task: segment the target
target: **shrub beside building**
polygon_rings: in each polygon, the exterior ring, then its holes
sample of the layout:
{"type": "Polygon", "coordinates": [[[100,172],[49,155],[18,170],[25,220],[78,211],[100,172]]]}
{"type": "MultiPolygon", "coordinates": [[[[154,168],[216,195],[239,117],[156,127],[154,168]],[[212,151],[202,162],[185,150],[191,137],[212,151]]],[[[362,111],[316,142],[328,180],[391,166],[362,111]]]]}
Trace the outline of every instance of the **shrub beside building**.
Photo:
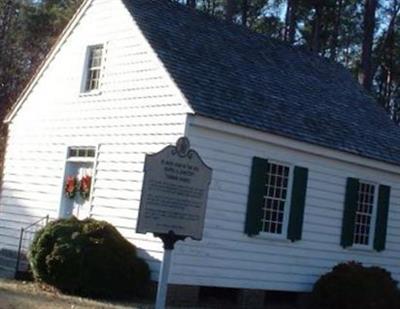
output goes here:
{"type": "Polygon", "coordinates": [[[109,223],[92,219],[79,220],[73,217],[68,219],[61,219],[50,223],[36,235],[29,254],[30,265],[35,279],[55,287],[65,293],[95,297],[113,297],[141,296],[146,293],[150,276],[149,268],[145,261],[139,258],[136,253],[136,248],[128,241],[109,223]]]}

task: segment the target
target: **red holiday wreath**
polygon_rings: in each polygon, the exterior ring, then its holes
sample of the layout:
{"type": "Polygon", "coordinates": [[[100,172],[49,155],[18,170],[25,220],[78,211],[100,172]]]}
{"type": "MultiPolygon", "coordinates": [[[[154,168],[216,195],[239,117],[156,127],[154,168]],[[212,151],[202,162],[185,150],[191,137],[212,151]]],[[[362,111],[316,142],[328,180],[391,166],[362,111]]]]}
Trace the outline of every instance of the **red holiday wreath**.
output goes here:
{"type": "Polygon", "coordinates": [[[79,186],[79,190],[80,194],[83,199],[88,199],[90,195],[91,185],[91,176],[87,175],[81,178],[79,186]]]}
{"type": "Polygon", "coordinates": [[[76,177],[72,176],[68,176],[65,184],[64,191],[66,196],[71,199],[75,197],[77,191],[78,181],[76,177]]]}

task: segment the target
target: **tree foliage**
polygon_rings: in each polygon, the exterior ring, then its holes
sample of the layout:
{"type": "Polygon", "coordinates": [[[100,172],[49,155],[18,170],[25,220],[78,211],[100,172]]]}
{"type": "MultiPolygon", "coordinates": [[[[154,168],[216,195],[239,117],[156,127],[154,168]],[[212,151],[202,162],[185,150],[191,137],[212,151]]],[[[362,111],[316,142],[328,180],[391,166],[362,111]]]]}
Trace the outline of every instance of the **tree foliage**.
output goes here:
{"type": "Polygon", "coordinates": [[[14,100],[24,85],[31,76],[35,69],[44,58],[57,37],[78,7],[82,0],[0,0],[0,104],[4,109],[10,101],[14,100]]]}

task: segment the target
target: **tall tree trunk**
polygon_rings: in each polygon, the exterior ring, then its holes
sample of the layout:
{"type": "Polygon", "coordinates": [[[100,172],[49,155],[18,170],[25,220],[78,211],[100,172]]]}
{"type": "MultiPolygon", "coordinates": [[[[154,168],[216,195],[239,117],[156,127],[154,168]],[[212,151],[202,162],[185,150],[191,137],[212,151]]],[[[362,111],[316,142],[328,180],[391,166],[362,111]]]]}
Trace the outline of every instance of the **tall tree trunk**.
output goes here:
{"type": "Polygon", "coordinates": [[[296,30],[297,26],[297,16],[298,4],[298,0],[291,0],[292,4],[290,14],[289,23],[288,38],[288,42],[292,44],[294,43],[295,39],[296,30]]]}
{"type": "Polygon", "coordinates": [[[319,2],[318,1],[315,5],[314,10],[315,8],[315,14],[313,24],[312,39],[311,46],[311,50],[317,53],[319,53],[321,47],[320,44],[320,38],[322,22],[323,5],[319,2]]]}
{"type": "Polygon", "coordinates": [[[383,49],[386,46],[391,44],[391,40],[394,40],[394,38],[396,30],[396,24],[398,16],[400,12],[400,4],[398,0],[394,0],[393,5],[390,21],[386,32],[385,40],[383,45],[383,49]]]}
{"type": "Polygon", "coordinates": [[[330,49],[330,59],[334,61],[336,60],[337,54],[338,43],[339,39],[341,24],[342,14],[343,4],[343,0],[337,0],[335,10],[336,14],[335,15],[335,20],[330,49]]]}
{"type": "Polygon", "coordinates": [[[292,3],[292,0],[288,0],[287,3],[285,18],[285,24],[283,36],[284,41],[287,41],[288,39],[289,22],[292,3]]]}
{"type": "Polygon", "coordinates": [[[7,48],[6,44],[7,34],[11,25],[13,21],[13,11],[16,10],[16,6],[12,3],[14,2],[10,0],[1,5],[0,10],[1,8],[0,15],[1,13],[0,20],[0,60],[1,58],[2,53],[3,54],[5,48],[7,48]]]}
{"type": "Polygon", "coordinates": [[[230,22],[233,22],[233,18],[235,13],[236,3],[235,5],[235,0],[226,0],[225,15],[226,20],[230,22]]]}
{"type": "Polygon", "coordinates": [[[248,0],[242,0],[241,11],[242,21],[242,25],[246,26],[247,24],[248,15],[249,5],[248,0]]]}
{"type": "Polygon", "coordinates": [[[373,42],[376,22],[375,13],[376,15],[377,0],[365,0],[364,15],[364,23],[363,21],[364,31],[362,47],[361,66],[361,70],[359,76],[359,80],[362,85],[367,91],[371,91],[372,87],[373,75],[372,52],[373,42]]]}
{"type": "Polygon", "coordinates": [[[396,16],[398,12],[394,12],[390,23],[380,52],[382,53],[380,57],[382,62],[381,66],[384,73],[382,79],[384,85],[383,90],[383,96],[381,92],[381,100],[388,111],[392,100],[393,90],[393,73],[396,72],[395,62],[396,52],[395,27],[394,27],[396,16]]]}
{"type": "Polygon", "coordinates": [[[284,40],[292,44],[294,43],[295,39],[296,30],[297,22],[297,16],[298,0],[288,0],[287,3],[287,7],[285,19],[285,21],[284,40]]]}
{"type": "Polygon", "coordinates": [[[396,29],[397,19],[400,12],[400,0],[394,0],[393,5],[391,11],[391,15],[389,24],[385,34],[383,36],[383,42],[378,46],[374,52],[379,60],[379,65],[373,65],[371,71],[372,69],[372,74],[373,77],[380,66],[383,73],[380,82],[382,85],[378,91],[378,95],[383,103],[391,99],[388,96],[388,81],[390,81],[390,87],[392,87],[392,72],[396,72],[397,68],[395,67],[396,49],[396,29]]]}

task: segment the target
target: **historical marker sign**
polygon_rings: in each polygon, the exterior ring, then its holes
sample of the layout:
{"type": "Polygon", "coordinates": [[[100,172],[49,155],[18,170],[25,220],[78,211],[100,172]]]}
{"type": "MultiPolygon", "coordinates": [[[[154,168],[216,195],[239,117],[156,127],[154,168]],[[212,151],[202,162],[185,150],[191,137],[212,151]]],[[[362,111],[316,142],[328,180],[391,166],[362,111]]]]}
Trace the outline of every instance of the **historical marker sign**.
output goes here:
{"type": "Polygon", "coordinates": [[[183,236],[187,236],[197,240],[202,238],[206,205],[209,185],[211,181],[212,170],[203,162],[198,153],[190,148],[190,144],[188,139],[184,137],[179,139],[176,146],[168,146],[156,154],[146,155],[144,171],[145,172],[137,228],[137,232],[142,233],[150,232],[158,234],[167,234],[172,232],[176,235],[183,236]]]}

